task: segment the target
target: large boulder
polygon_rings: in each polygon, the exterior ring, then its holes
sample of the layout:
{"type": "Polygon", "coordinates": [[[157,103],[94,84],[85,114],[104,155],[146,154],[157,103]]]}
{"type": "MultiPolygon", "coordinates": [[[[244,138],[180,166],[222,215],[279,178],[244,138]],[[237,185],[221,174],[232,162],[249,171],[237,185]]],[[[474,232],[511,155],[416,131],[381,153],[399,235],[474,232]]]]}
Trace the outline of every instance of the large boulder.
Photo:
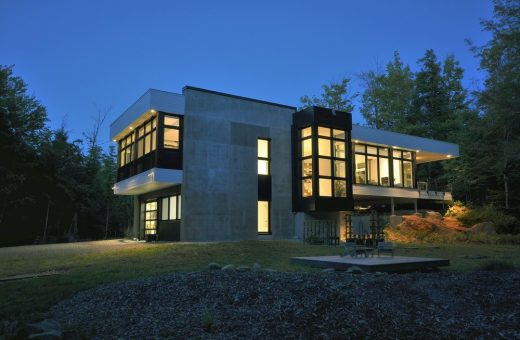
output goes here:
{"type": "Polygon", "coordinates": [[[389,225],[392,227],[396,227],[403,222],[403,217],[401,216],[395,215],[391,215],[389,218],[389,225]]]}
{"type": "Polygon", "coordinates": [[[496,228],[494,223],[492,222],[483,222],[476,224],[469,229],[473,232],[480,232],[492,234],[496,234],[496,228]]]}
{"type": "Polygon", "coordinates": [[[427,212],[426,213],[426,218],[429,219],[438,220],[442,220],[443,218],[442,214],[441,214],[438,212],[433,211],[429,211],[427,212]]]}

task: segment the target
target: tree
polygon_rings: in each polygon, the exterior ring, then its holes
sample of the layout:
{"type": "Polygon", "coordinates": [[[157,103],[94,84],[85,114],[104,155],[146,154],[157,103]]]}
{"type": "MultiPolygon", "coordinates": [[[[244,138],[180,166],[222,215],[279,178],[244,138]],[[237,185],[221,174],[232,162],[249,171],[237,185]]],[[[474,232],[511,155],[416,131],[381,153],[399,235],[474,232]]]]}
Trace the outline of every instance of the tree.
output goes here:
{"type": "Polygon", "coordinates": [[[403,64],[397,51],[395,51],[393,61],[389,62],[386,67],[386,73],[380,74],[373,71],[364,72],[361,76],[364,84],[365,90],[362,96],[362,103],[361,112],[368,125],[376,128],[400,132],[406,130],[411,108],[411,103],[414,91],[414,76],[409,66],[403,64]]]}
{"type": "Polygon", "coordinates": [[[318,106],[346,112],[352,112],[354,108],[353,100],[358,94],[350,94],[348,84],[349,86],[350,79],[344,78],[339,82],[333,82],[329,85],[322,85],[323,93],[321,94],[321,98],[314,96],[310,97],[306,95],[300,98],[300,101],[304,107],[311,106],[318,106]]]}
{"type": "Polygon", "coordinates": [[[484,127],[481,131],[482,141],[480,145],[485,147],[494,156],[481,159],[481,169],[488,169],[493,175],[496,182],[485,191],[509,209],[512,202],[516,205],[520,204],[520,152],[520,9],[520,0],[494,0],[494,19],[482,21],[483,29],[492,33],[492,39],[482,47],[474,47],[474,51],[480,59],[480,67],[487,72],[484,89],[478,93],[478,102],[483,113],[482,122],[484,127]],[[497,183],[501,183],[502,191],[492,190],[498,187],[497,183]]]}

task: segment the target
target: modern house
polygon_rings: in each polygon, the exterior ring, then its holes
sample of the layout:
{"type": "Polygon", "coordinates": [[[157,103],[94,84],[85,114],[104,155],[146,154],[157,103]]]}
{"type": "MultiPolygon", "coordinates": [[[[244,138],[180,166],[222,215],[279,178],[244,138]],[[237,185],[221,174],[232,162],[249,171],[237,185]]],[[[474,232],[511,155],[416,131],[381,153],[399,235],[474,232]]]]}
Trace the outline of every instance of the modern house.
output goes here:
{"type": "Polygon", "coordinates": [[[150,89],[110,125],[110,138],[118,144],[118,170],[113,192],[117,195],[130,195],[134,197],[134,217],[133,236],[142,239],[197,241],[301,238],[305,221],[335,221],[338,232],[344,225],[344,215],[359,206],[387,205],[393,214],[395,204],[406,203],[416,205],[426,201],[445,202],[452,200],[450,192],[433,192],[416,179],[416,164],[448,159],[459,155],[459,149],[455,144],[354,125],[350,113],[315,107],[299,111],[294,107],[187,86],[181,94],[150,89]]]}

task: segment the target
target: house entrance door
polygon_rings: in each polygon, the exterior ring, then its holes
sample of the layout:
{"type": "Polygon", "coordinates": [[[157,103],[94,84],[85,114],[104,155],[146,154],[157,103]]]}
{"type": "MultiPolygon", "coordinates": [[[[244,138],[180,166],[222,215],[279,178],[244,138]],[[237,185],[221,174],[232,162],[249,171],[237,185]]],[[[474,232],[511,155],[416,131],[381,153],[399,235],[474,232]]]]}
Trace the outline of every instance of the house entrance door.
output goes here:
{"type": "Polygon", "coordinates": [[[157,230],[157,200],[150,200],[145,202],[144,223],[145,241],[153,241],[157,240],[158,235],[157,230]]]}

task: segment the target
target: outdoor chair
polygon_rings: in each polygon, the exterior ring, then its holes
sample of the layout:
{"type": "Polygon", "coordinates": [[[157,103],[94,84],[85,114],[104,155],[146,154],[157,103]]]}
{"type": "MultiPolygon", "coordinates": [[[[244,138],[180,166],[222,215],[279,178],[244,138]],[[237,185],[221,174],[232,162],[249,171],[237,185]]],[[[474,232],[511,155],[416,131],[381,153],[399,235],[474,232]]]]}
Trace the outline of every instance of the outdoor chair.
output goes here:
{"type": "Polygon", "coordinates": [[[349,255],[353,257],[357,257],[357,246],[355,242],[353,241],[349,241],[345,243],[344,248],[344,252],[341,256],[343,257],[349,255]]]}
{"type": "Polygon", "coordinates": [[[377,246],[378,257],[379,257],[381,253],[391,253],[392,258],[394,255],[394,250],[393,243],[391,242],[379,242],[377,246]]]}

